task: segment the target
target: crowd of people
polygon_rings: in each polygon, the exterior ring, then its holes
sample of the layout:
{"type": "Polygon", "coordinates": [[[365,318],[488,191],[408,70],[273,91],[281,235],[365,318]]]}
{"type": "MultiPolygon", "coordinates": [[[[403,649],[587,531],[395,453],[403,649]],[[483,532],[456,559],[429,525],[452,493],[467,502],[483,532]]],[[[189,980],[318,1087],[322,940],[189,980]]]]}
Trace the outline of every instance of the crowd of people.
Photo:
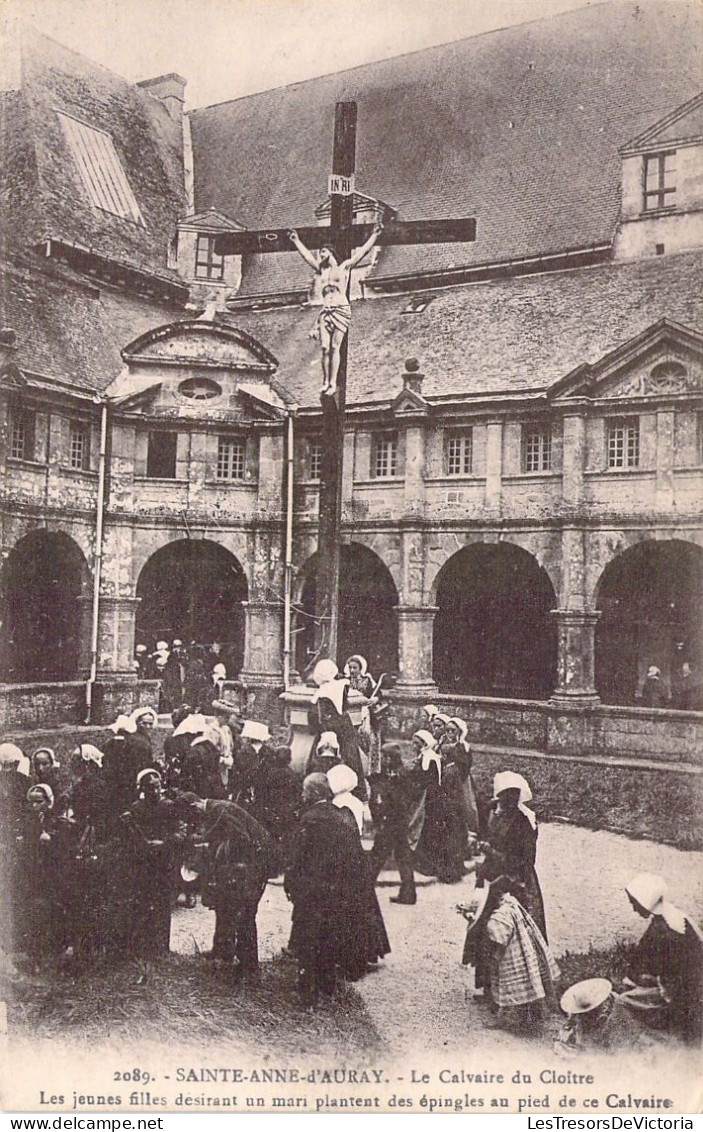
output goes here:
{"type": "MultiPolygon", "coordinates": [[[[475,873],[474,899],[456,907],[469,920],[462,961],[474,968],[476,997],[491,1010],[496,1024],[535,1031],[556,999],[559,971],[549,947],[545,910],[536,867],[538,828],[529,783],[511,769],[495,774],[491,796],[482,798],[474,783],[467,722],[427,704],[411,741],[385,741],[383,693],[361,656],[352,656],[341,673],[331,660],[320,661],[314,670],[310,712],[311,751],[302,776],[291,768],[291,747],[275,742],[267,721],[245,718],[205,680],[193,705],[181,702],[171,710],[172,727],[162,746],[154,743],[155,710],[144,706],[114,720],[100,745],[83,742],[71,754],[68,767],[60,767],[52,750],[40,747],[29,758],[11,741],[0,744],[0,809],[5,917],[1,940],[4,953],[33,970],[56,964],[155,958],[168,952],[172,911],[181,898],[190,907],[199,899],[216,913],[213,942],[207,957],[240,983],[259,981],[257,910],[269,880],[281,875],[292,910],[288,952],[297,962],[299,994],[307,1005],[332,994],[339,980],[358,980],[391,951],[376,889],[379,874],[393,859],[401,880],[391,902],[410,906],[418,903],[417,873],[451,887],[475,873]]],[[[566,990],[560,1001],[566,1026],[557,1046],[567,1056],[599,1043],[606,1046],[652,1022],[692,1042],[700,1042],[703,940],[695,922],[668,901],[663,880],[642,873],[626,887],[633,910],[649,920],[625,984],[616,991],[608,978],[590,979],[566,990]]]]}
{"type": "Polygon", "coordinates": [[[142,642],[135,646],[134,669],[139,679],[160,681],[159,710],[163,713],[169,713],[185,703],[190,704],[208,703],[216,696],[220,696],[226,680],[232,678],[233,674],[228,648],[221,641],[213,641],[209,646],[192,640],[187,644],[181,639],[176,637],[170,642],[165,639],[157,639],[152,649],[142,642]]]}

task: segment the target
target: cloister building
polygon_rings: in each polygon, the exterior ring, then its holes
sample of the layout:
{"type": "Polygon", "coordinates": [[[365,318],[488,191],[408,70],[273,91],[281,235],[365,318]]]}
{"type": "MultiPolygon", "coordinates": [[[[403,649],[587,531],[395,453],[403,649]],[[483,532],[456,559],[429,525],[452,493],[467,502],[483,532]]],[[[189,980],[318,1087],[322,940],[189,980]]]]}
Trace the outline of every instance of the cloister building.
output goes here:
{"type": "Polygon", "coordinates": [[[7,722],[31,717],[29,683],[72,687],[96,669],[97,682],[112,698],[134,696],[134,645],[177,637],[224,644],[229,674],[255,695],[278,695],[288,648],[291,671],[303,672],[312,655],[320,449],[319,346],[308,336],[318,309],[306,265],[294,254],[219,257],[213,240],[221,231],[328,222],[327,177],[335,101],[354,97],[360,106],[355,218],[474,216],[478,231],[474,244],[375,249],[354,274],[344,459],[340,652],[366,654],[373,672],[397,672],[395,719],[399,726],[422,697],[470,698],[475,735],[537,749],[555,744],[576,752],[589,743],[662,760],[692,758],[699,731],[665,729],[662,712],[646,713],[640,697],[648,667],[660,668],[667,708],[679,708],[683,666],[703,674],[703,523],[703,327],[703,96],[700,92],[701,14],[694,2],[614,1],[184,114],[185,81],[175,74],[132,84],[26,28],[10,28],[7,73],[0,93],[3,221],[0,356],[2,504],[2,702],[7,722]],[[292,525],[292,634],[285,641],[286,525],[292,525]]]}

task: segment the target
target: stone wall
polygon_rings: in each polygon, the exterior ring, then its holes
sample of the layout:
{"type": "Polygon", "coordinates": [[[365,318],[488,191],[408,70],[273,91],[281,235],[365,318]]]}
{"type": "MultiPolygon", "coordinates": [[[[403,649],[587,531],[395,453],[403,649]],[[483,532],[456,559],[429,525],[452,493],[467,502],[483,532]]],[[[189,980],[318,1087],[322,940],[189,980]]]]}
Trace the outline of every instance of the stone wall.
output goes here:
{"type": "MultiPolygon", "coordinates": [[[[703,847],[703,713],[680,712],[599,706],[565,708],[548,703],[439,695],[433,699],[444,713],[463,717],[468,724],[478,790],[487,801],[490,797],[492,777],[498,770],[513,769],[523,774],[532,785],[536,811],[543,820],[563,819],[581,825],[674,843],[684,848],[703,847]]],[[[391,692],[388,733],[406,738],[422,725],[422,701],[391,692]]]]}

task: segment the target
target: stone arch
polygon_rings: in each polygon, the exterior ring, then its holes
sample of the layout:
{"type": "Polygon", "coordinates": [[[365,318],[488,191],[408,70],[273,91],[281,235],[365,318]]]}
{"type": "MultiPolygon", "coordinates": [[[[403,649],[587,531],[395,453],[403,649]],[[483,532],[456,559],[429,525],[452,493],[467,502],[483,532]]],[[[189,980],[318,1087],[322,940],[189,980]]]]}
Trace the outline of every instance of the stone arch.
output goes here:
{"type": "Polygon", "coordinates": [[[699,681],[703,672],[703,626],[700,615],[703,598],[703,549],[695,543],[675,538],[653,539],[643,538],[614,556],[603,569],[596,588],[595,605],[601,615],[596,628],[595,649],[595,686],[605,704],[640,704],[647,668],[654,664],[661,673],[662,705],[690,707],[692,703],[679,703],[684,662],[688,663],[699,681]]]}
{"type": "MultiPolygon", "coordinates": [[[[398,664],[398,637],[396,607],[399,602],[396,584],[387,565],[374,551],[360,543],[352,542],[341,545],[340,578],[340,606],[338,640],[338,661],[340,665],[350,654],[359,653],[366,657],[371,672],[377,676],[384,671],[396,671],[398,664]]],[[[315,625],[314,621],[317,556],[316,552],[307,561],[299,572],[296,585],[295,650],[296,664],[301,672],[306,670],[314,653],[315,625]]]]}
{"type": "Polygon", "coordinates": [[[9,682],[35,682],[77,679],[81,647],[81,632],[85,621],[81,599],[89,596],[91,574],[82,550],[75,540],[64,531],[32,530],[18,541],[4,562],[0,576],[0,651],[2,679],[9,682]]]}
{"type": "Polygon", "coordinates": [[[440,577],[451,558],[463,549],[479,544],[483,545],[516,547],[526,552],[546,574],[555,593],[560,593],[561,577],[558,567],[561,549],[559,532],[552,536],[544,532],[512,532],[510,540],[504,539],[500,533],[474,533],[442,532],[431,537],[432,546],[428,546],[425,589],[428,604],[436,604],[437,588],[440,577]]]}
{"type": "Polygon", "coordinates": [[[436,578],[435,601],[438,610],[434,621],[433,675],[441,691],[450,693],[540,699],[548,698],[556,684],[557,644],[557,626],[551,612],[557,605],[554,588],[548,575],[532,554],[514,544],[502,542],[475,542],[463,547],[448,559],[436,578]]]}
{"type": "Polygon", "coordinates": [[[136,596],[140,599],[136,616],[136,642],[146,644],[150,649],[160,637],[169,641],[179,637],[183,642],[210,645],[215,639],[221,643],[224,660],[230,678],[240,671],[243,662],[245,638],[244,604],[248,597],[248,584],[243,568],[237,557],[222,544],[208,539],[179,539],[165,544],[153,553],[141,568],[136,587],[136,596]]]}

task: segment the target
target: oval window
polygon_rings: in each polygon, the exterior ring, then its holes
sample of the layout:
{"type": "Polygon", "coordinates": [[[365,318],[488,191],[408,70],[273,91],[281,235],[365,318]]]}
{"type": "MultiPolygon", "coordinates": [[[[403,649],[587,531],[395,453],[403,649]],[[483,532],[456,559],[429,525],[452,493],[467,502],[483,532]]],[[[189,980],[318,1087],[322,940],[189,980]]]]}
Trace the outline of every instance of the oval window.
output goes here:
{"type": "Polygon", "coordinates": [[[179,386],[179,393],[187,399],[200,401],[213,399],[221,395],[222,389],[218,383],[208,378],[193,378],[183,381],[179,386]]]}

